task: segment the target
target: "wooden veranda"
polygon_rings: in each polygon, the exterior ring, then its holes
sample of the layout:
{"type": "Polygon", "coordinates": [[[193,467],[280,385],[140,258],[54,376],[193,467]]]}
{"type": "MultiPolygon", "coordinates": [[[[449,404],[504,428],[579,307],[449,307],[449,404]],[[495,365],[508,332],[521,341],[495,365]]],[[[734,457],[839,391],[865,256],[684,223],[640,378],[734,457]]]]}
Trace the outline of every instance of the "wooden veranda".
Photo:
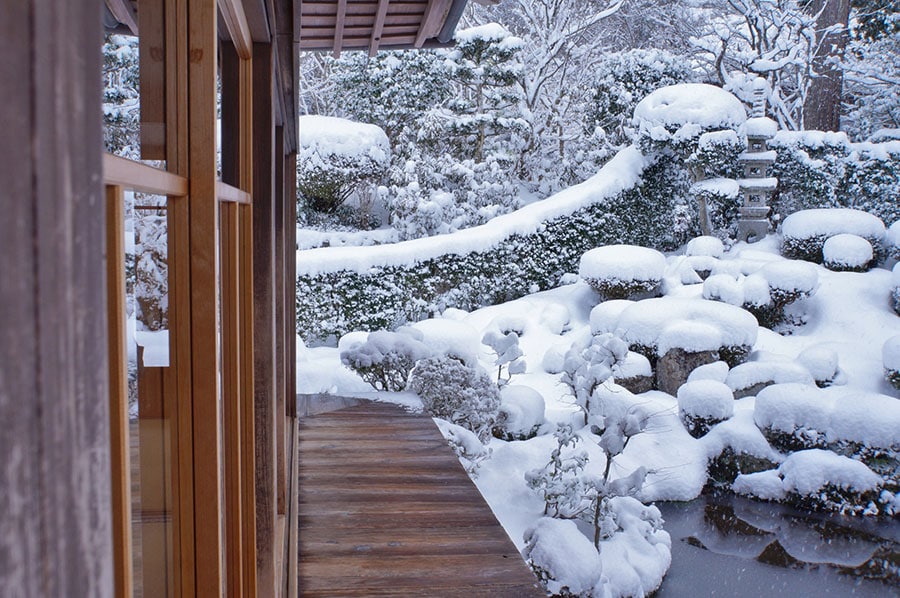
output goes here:
{"type": "Polygon", "coordinates": [[[358,405],[300,419],[300,587],[304,597],[342,596],[447,597],[480,596],[521,598],[546,595],[430,418],[389,404],[364,402],[358,405]]]}

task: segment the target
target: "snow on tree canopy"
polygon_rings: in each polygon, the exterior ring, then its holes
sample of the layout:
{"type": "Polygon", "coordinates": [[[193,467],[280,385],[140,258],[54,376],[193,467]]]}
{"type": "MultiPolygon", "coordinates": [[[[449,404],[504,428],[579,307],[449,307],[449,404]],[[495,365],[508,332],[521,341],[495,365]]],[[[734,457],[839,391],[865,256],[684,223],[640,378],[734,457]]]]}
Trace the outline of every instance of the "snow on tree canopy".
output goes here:
{"type": "Polygon", "coordinates": [[[390,156],[390,143],[384,131],[376,125],[361,123],[341,118],[315,115],[306,115],[299,118],[299,132],[301,151],[315,152],[321,155],[343,156],[351,158],[365,156],[378,163],[388,163],[390,156]]]}
{"type": "Polygon", "coordinates": [[[473,365],[477,363],[477,356],[480,349],[480,338],[477,330],[468,324],[446,319],[429,319],[412,324],[411,328],[421,333],[423,343],[436,354],[442,354],[461,359],[465,364],[473,365]]]}
{"type": "Polygon", "coordinates": [[[495,22],[486,24],[456,31],[455,36],[456,43],[472,43],[476,41],[495,42],[502,42],[502,49],[509,50],[513,50],[523,47],[525,41],[512,35],[505,27],[495,22]]]}
{"type": "Polygon", "coordinates": [[[871,243],[862,237],[852,234],[842,233],[829,238],[823,245],[823,255],[826,265],[846,268],[863,268],[873,259],[873,249],[871,243]]]}
{"type": "Polygon", "coordinates": [[[603,280],[642,281],[657,281],[662,279],[666,266],[665,255],[653,249],[631,245],[610,245],[593,249],[585,253],[581,258],[579,270],[579,276],[585,279],[603,280]]]}
{"type": "Polygon", "coordinates": [[[721,258],[724,252],[724,246],[721,240],[716,237],[710,236],[700,236],[690,240],[687,244],[685,251],[685,256],[702,256],[716,258],[721,258]]]}
{"type": "Polygon", "coordinates": [[[785,219],[782,225],[782,234],[786,237],[798,239],[807,239],[819,236],[830,237],[843,233],[853,234],[861,237],[872,238],[879,240],[885,236],[885,226],[879,218],[863,211],[846,208],[822,208],[798,211],[792,214],[785,219]]]}
{"type": "Polygon", "coordinates": [[[695,299],[662,297],[637,302],[623,310],[616,325],[616,335],[631,345],[637,344],[649,347],[656,347],[660,335],[668,325],[680,320],[714,327],[718,329],[723,347],[752,346],[756,341],[759,326],[755,317],[741,308],[724,303],[695,299]]]}
{"type": "Polygon", "coordinates": [[[900,372],[900,335],[889,337],[882,347],[882,351],[883,367],[887,370],[900,372]]]}
{"type": "Polygon", "coordinates": [[[553,594],[559,593],[564,587],[573,595],[591,595],[593,588],[599,583],[602,572],[602,563],[600,555],[593,545],[578,528],[574,521],[544,517],[525,532],[526,547],[524,551],[524,556],[534,568],[548,577],[547,590],[553,594]]]}
{"type": "Polygon", "coordinates": [[[676,128],[692,124],[708,129],[725,128],[737,128],[746,121],[746,112],[740,100],[732,94],[718,87],[706,84],[694,83],[684,83],[661,88],[651,93],[636,106],[634,113],[633,124],[648,131],[655,127],[676,128]]]}
{"type": "Polygon", "coordinates": [[[740,186],[736,180],[729,178],[724,178],[720,177],[696,182],[691,187],[691,193],[695,195],[702,194],[706,194],[719,195],[726,198],[735,199],[740,195],[740,186]]]}
{"type": "Polygon", "coordinates": [[[681,413],[697,417],[718,420],[724,420],[730,418],[734,412],[734,399],[732,391],[726,384],[712,380],[697,380],[685,383],[677,391],[678,406],[681,413]]]}

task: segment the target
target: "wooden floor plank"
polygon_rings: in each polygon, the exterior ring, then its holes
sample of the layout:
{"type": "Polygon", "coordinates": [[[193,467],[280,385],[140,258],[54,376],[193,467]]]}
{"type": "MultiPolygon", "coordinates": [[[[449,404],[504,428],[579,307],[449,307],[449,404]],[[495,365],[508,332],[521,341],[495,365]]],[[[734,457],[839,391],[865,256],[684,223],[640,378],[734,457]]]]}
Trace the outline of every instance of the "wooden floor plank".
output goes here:
{"type": "Polygon", "coordinates": [[[447,596],[529,597],[545,595],[519,554],[429,417],[419,414],[410,414],[391,404],[364,403],[300,420],[300,591],[302,596],[447,596]]]}

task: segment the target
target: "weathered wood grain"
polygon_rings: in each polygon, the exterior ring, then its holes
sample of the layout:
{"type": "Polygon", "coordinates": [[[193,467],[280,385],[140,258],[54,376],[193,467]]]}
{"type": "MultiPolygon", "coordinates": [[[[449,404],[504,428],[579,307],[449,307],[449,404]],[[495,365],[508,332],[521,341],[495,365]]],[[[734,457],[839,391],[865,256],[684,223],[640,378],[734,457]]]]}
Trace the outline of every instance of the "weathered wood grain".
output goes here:
{"type": "Polygon", "coordinates": [[[544,596],[525,563],[429,417],[405,412],[397,406],[374,403],[363,404],[305,418],[300,420],[300,591],[302,596],[544,596]]]}

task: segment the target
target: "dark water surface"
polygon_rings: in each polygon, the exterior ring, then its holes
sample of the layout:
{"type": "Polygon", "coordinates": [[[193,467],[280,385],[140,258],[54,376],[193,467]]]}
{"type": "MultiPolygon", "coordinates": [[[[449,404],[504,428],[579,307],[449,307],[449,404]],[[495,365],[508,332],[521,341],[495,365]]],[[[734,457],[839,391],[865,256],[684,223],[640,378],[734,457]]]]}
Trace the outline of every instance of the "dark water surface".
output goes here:
{"type": "Polygon", "coordinates": [[[900,521],[809,513],[773,503],[765,503],[728,495],[708,495],[686,503],[657,503],[665,520],[665,529],[672,535],[672,565],[655,597],[662,598],[715,596],[719,597],[750,598],[786,596],[797,598],[825,596],[900,597],[900,521]]]}

